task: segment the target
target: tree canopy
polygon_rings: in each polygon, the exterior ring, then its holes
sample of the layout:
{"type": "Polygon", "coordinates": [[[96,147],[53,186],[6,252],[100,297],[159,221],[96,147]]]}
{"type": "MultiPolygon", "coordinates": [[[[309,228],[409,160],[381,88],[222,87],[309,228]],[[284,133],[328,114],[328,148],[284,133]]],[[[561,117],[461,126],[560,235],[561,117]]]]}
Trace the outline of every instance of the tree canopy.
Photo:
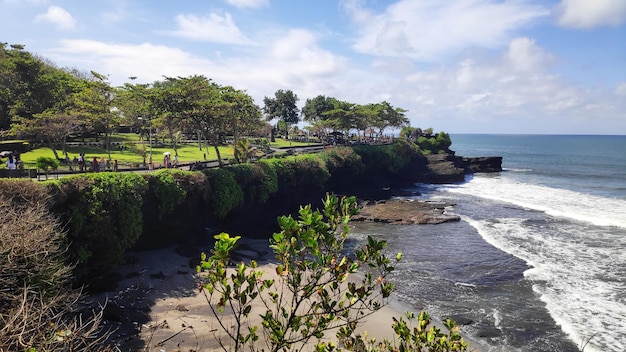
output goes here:
{"type": "Polygon", "coordinates": [[[65,153],[66,142],[70,136],[89,136],[102,137],[106,149],[110,150],[110,136],[120,125],[140,132],[142,140],[152,129],[159,136],[170,139],[177,155],[177,145],[180,140],[198,138],[199,148],[205,145],[217,146],[226,143],[228,137],[236,145],[239,138],[249,135],[265,135],[270,129],[269,121],[278,120],[275,126],[287,139],[291,128],[302,121],[309,122],[309,131],[323,138],[331,133],[339,131],[348,134],[354,130],[358,136],[381,137],[386,129],[407,126],[406,110],[392,106],[389,102],[358,104],[323,95],[307,99],[301,111],[298,106],[298,96],[291,90],[277,90],[272,97],[265,97],[261,109],[247,92],[228,85],[221,85],[204,76],[170,77],[147,84],[135,84],[136,77],[129,77],[130,82],[118,87],[111,86],[106,75],[95,72],[86,73],[73,69],[59,68],[42,58],[37,57],[26,51],[22,45],[0,44],[0,132],[5,136],[14,136],[30,140],[53,149],[56,155],[58,149],[65,153]]]}

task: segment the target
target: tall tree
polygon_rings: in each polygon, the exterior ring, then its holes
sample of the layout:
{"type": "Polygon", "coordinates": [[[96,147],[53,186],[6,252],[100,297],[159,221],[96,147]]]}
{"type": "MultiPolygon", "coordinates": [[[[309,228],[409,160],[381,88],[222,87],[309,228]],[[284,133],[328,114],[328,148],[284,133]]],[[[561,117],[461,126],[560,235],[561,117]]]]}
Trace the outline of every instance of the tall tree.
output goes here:
{"type": "Polygon", "coordinates": [[[111,160],[110,149],[111,135],[120,122],[120,112],[115,106],[115,100],[116,98],[114,88],[110,86],[107,77],[92,70],[92,79],[87,83],[87,87],[81,92],[77,94],[75,102],[79,110],[86,119],[92,130],[97,134],[103,133],[104,137],[104,141],[108,159],[111,160]]]}
{"type": "Polygon", "coordinates": [[[300,122],[299,109],[297,106],[298,98],[291,90],[282,90],[282,89],[275,92],[274,98],[264,97],[264,107],[263,111],[266,115],[268,122],[274,119],[278,119],[286,124],[287,128],[285,130],[285,137],[288,138],[288,127],[291,125],[300,122]]]}
{"type": "MultiPolygon", "coordinates": [[[[180,125],[184,128],[198,133],[213,146],[217,155],[219,164],[223,164],[219,147],[229,130],[229,118],[232,114],[232,104],[224,100],[222,94],[220,86],[211,80],[199,75],[187,77],[167,78],[162,87],[161,97],[159,101],[161,112],[167,116],[173,116],[180,120],[180,125]]],[[[155,84],[157,88],[161,89],[161,85],[155,84]]]]}
{"type": "Polygon", "coordinates": [[[5,43],[0,43],[0,130],[8,130],[15,118],[23,119],[32,119],[36,114],[40,114],[49,109],[63,110],[68,104],[71,99],[72,94],[81,89],[80,80],[68,71],[57,68],[51,63],[24,50],[24,45],[11,45],[8,50],[5,43]]]}
{"type": "Polygon", "coordinates": [[[372,105],[372,109],[374,113],[374,117],[372,123],[372,127],[378,129],[377,133],[379,137],[383,135],[384,130],[389,127],[400,128],[409,124],[409,120],[405,116],[405,112],[408,111],[401,108],[394,108],[391,104],[386,101],[372,105]]]}
{"type": "Polygon", "coordinates": [[[244,91],[238,90],[230,86],[225,86],[220,89],[223,101],[228,105],[228,124],[229,132],[233,137],[233,144],[237,147],[239,138],[243,134],[248,134],[263,127],[262,114],[260,109],[254,102],[253,98],[244,91]]]}
{"type": "Polygon", "coordinates": [[[334,109],[335,108],[334,103],[336,99],[328,97],[322,95],[318,95],[318,96],[312,99],[307,99],[303,108],[302,109],[303,120],[308,122],[312,122],[321,121],[327,119],[325,113],[334,109]]]}

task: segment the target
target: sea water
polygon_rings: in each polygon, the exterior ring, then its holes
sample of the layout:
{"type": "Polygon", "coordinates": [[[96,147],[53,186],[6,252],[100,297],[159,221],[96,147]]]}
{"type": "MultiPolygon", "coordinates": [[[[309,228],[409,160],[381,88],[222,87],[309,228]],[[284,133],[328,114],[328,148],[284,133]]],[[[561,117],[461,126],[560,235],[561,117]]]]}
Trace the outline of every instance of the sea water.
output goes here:
{"type": "Polygon", "coordinates": [[[392,276],[398,287],[397,297],[413,310],[425,309],[439,319],[449,316],[465,323],[462,330],[480,351],[577,351],[584,347],[585,352],[626,351],[626,136],[473,135],[452,135],[452,149],[462,156],[503,156],[503,173],[468,175],[466,182],[452,185],[415,185],[422,195],[414,198],[444,200],[455,204],[446,211],[461,216],[462,221],[455,223],[407,226],[376,224],[356,224],[353,233],[357,241],[369,235],[387,239],[390,252],[402,251],[405,257],[392,276]]]}

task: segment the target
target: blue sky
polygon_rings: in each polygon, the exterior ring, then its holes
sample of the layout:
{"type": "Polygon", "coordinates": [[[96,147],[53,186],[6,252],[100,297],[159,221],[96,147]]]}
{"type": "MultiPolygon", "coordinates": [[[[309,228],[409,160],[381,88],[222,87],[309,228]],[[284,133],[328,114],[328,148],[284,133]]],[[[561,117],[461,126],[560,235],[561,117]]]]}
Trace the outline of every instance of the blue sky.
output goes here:
{"type": "Polygon", "coordinates": [[[626,0],[337,0],[190,0],[168,1],[146,0],[0,0],[0,41],[12,44],[24,44],[27,50],[47,58],[58,66],[98,72],[107,75],[113,85],[120,86],[134,76],[139,83],[148,83],[168,77],[202,74],[218,83],[247,91],[259,105],[278,89],[290,89],[300,97],[300,105],[319,94],[361,104],[388,100],[393,106],[405,108],[413,126],[458,133],[626,134],[626,0]]]}

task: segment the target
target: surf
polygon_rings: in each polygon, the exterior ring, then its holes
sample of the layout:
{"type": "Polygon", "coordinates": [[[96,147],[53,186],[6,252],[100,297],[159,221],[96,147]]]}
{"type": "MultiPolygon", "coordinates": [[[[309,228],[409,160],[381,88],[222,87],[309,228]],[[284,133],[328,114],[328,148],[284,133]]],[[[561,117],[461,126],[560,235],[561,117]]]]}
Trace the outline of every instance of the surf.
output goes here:
{"type": "Polygon", "coordinates": [[[611,226],[626,228],[626,200],[616,199],[577,192],[569,190],[522,182],[502,176],[496,177],[478,177],[471,178],[467,183],[446,187],[447,192],[474,196],[511,204],[524,208],[544,212],[550,216],[586,222],[598,226],[611,226]]]}

